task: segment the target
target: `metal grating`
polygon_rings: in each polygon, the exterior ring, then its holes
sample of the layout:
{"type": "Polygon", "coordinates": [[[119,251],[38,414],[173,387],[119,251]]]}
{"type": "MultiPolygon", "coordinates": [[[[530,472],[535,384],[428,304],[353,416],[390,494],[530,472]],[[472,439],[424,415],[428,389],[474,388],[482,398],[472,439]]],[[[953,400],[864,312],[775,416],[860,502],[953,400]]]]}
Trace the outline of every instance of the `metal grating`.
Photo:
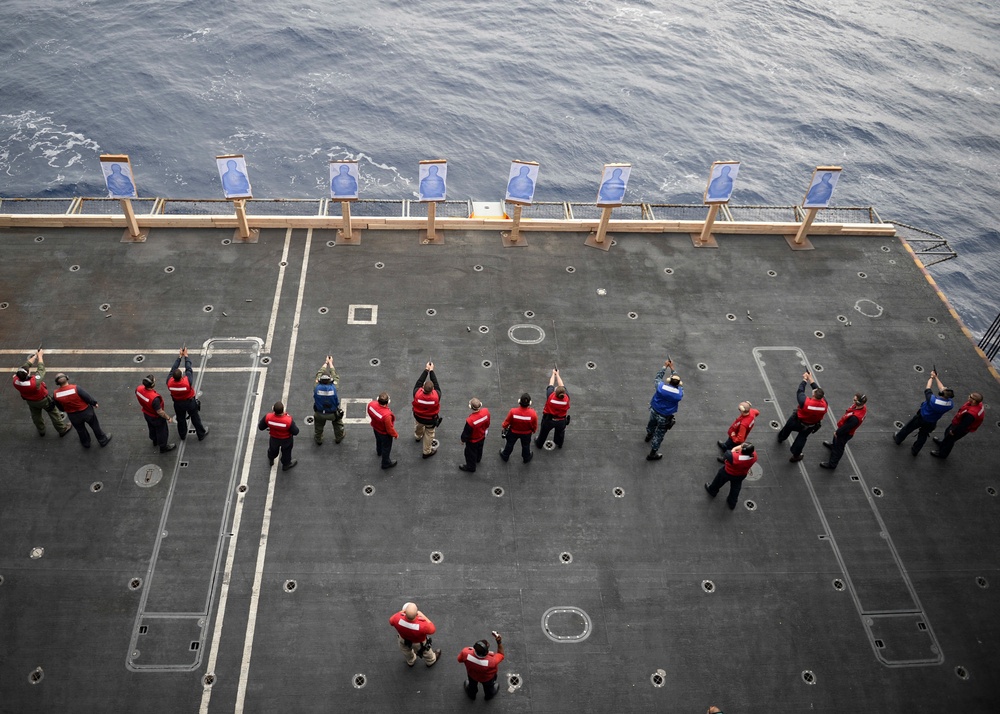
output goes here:
{"type": "Polygon", "coordinates": [[[958,254],[949,244],[944,237],[932,232],[902,223],[894,221],[890,221],[897,228],[897,235],[909,244],[923,265],[927,267],[955,258],[958,254]]]}
{"type": "MultiPolygon", "coordinates": [[[[611,217],[615,220],[646,220],[644,204],[638,203],[628,203],[615,207],[611,217]]],[[[596,220],[602,218],[603,208],[593,204],[577,203],[568,203],[569,209],[572,218],[578,220],[596,220]]]]}
{"type": "Polygon", "coordinates": [[[262,215],[278,215],[287,216],[318,215],[321,209],[321,200],[315,199],[249,199],[246,204],[247,215],[257,216],[262,215]]]}
{"type": "Polygon", "coordinates": [[[69,212],[76,201],[72,198],[58,199],[4,198],[0,200],[0,213],[9,214],[64,214],[69,212]]]}

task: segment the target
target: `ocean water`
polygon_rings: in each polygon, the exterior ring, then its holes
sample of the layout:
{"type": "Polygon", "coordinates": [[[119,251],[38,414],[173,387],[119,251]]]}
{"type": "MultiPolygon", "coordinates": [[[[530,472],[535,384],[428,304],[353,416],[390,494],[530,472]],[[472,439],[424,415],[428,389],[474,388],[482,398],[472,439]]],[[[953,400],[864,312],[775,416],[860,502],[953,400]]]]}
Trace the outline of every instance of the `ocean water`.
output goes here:
{"type": "Polygon", "coordinates": [[[361,161],[363,198],[415,198],[418,160],[448,158],[449,198],[500,199],[511,158],[541,162],[535,200],[592,201],[604,162],[631,162],[628,201],[699,202],[713,160],[742,160],[733,203],[789,205],[801,201],[814,165],[843,165],[834,205],[874,205],[883,216],[941,233],[961,255],[931,270],[972,331],[980,334],[1000,311],[1000,263],[995,196],[1000,178],[1000,6],[997,2],[876,0],[611,1],[563,0],[277,1],[269,2],[5,0],[0,40],[0,196],[103,195],[99,153],[130,153],[141,196],[221,197],[215,154],[245,153],[256,197],[325,197],[328,160],[349,157],[361,161]]]}

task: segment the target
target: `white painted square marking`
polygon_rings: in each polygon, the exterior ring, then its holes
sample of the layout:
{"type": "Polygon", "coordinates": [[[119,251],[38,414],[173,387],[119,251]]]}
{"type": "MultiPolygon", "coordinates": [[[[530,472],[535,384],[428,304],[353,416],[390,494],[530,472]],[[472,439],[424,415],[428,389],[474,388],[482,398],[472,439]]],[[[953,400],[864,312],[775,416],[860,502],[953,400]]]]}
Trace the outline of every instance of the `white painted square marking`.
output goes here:
{"type": "Polygon", "coordinates": [[[349,307],[347,324],[377,324],[378,305],[351,304],[349,307]],[[365,311],[370,311],[370,318],[366,319],[360,319],[365,315],[365,311]],[[359,310],[361,318],[358,316],[359,310]]]}
{"type": "Polygon", "coordinates": [[[367,415],[367,404],[372,400],[361,398],[341,398],[341,408],[345,411],[345,416],[343,420],[344,424],[369,424],[369,419],[367,415]],[[357,417],[351,417],[349,416],[352,411],[358,411],[348,408],[352,404],[360,405],[359,406],[363,416],[357,417]]]}

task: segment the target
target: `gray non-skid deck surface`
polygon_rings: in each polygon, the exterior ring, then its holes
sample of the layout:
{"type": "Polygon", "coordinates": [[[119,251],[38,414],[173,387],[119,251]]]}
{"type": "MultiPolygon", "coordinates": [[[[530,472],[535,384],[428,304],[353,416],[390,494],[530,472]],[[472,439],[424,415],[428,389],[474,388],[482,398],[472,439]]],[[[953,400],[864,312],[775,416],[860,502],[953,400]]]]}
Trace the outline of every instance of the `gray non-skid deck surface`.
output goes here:
{"type": "MultiPolygon", "coordinates": [[[[719,250],[695,250],[687,236],[620,235],[609,253],[586,248],[578,234],[527,234],[529,248],[503,249],[497,234],[446,234],[446,246],[419,246],[415,232],[366,232],[359,247],[331,247],[333,232],[264,230],[257,245],[222,245],[230,231],[157,230],[144,245],[121,244],[119,231],[13,230],[0,233],[0,330],[5,370],[42,342],[51,376],[61,369],[96,397],[111,446],[83,451],[75,436],[38,438],[14,389],[5,385],[0,543],[0,712],[102,711],[115,704],[146,712],[222,711],[390,711],[402,706],[454,712],[468,708],[455,653],[496,628],[504,633],[508,657],[494,711],[702,711],[713,701],[729,711],[995,711],[1000,704],[994,677],[1000,666],[998,540],[997,413],[942,462],[891,444],[894,421],[910,419],[933,363],[960,397],[980,389],[991,407],[1000,403],[998,385],[900,243],[868,238],[817,238],[815,252],[792,252],[779,236],[721,237],[719,250]],[[209,438],[165,455],[153,453],[132,390],[146,370],[162,381],[180,344],[199,350],[211,339],[212,357],[195,356],[209,438]],[[802,464],[790,464],[771,424],[789,413],[804,362],[814,366],[838,417],[856,389],[869,393],[870,414],[836,473],[818,469],[830,428],[810,439],[802,464]],[[398,418],[397,468],[380,471],[369,426],[351,423],[344,443],[313,446],[310,425],[312,376],[328,352],[335,358],[350,419],[363,418],[364,402],[386,388],[398,418]],[[538,451],[530,466],[498,460],[499,422],[525,389],[541,410],[549,369],[557,361],[573,398],[573,418],[563,451],[538,451]],[[763,412],[752,437],[761,451],[762,478],[747,482],[735,513],[701,490],[717,469],[716,447],[742,398],[763,412]],[[270,473],[255,421],[282,393],[290,365],[288,406],[303,431],[295,445],[298,468],[276,475],[269,521],[264,519],[270,473]],[[659,463],[647,463],[643,433],[654,373],[669,352],[684,380],[685,398],[659,463]],[[444,660],[433,669],[405,667],[386,620],[408,598],[436,622],[444,660]],[[434,359],[444,391],[440,452],[426,461],[412,438],[409,391],[425,360],[434,359]],[[495,417],[483,463],[475,475],[460,473],[460,428],[472,395],[482,398],[495,417]],[[583,642],[554,642],[541,629],[544,612],[564,605],[586,611],[592,630],[583,642]],[[535,325],[545,334],[538,344],[517,344],[508,333],[513,325],[535,325]],[[350,305],[378,305],[376,324],[347,324],[350,305]],[[140,489],[133,477],[148,464],[164,469],[159,485],[140,489]],[[261,542],[267,545],[257,601],[252,594],[261,542]],[[215,680],[207,698],[202,683],[213,651],[215,680]],[[216,638],[222,588],[227,588],[221,637],[216,638]],[[237,541],[230,575],[224,571],[232,539],[237,541]],[[509,673],[519,674],[521,687],[507,691],[509,673]],[[249,659],[249,676],[240,687],[241,662],[249,659]]],[[[559,635],[579,634],[582,618],[562,613],[550,621],[559,635]]],[[[539,330],[519,327],[512,337],[537,341],[539,330]]]]}

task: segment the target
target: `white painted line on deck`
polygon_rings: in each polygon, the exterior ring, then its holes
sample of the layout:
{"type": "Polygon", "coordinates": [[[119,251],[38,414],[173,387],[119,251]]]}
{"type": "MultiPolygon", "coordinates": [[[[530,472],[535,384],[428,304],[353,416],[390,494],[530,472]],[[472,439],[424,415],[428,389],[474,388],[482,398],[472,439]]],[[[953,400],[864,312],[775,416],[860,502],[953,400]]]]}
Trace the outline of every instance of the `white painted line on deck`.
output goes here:
{"type": "Polygon", "coordinates": [[[284,246],[279,268],[279,272],[270,318],[268,330],[265,340],[263,351],[265,354],[270,352],[280,302],[280,298],[289,251],[292,233],[292,229],[290,226],[286,231],[284,246]]]}
{"type": "MultiPolygon", "coordinates": [[[[240,676],[234,709],[234,714],[242,714],[244,706],[249,675],[261,585],[266,557],[266,552],[276,479],[280,462],[277,458],[270,472],[263,519],[260,533],[258,553],[251,596],[240,676]]],[[[306,282],[313,230],[309,228],[307,232],[301,270],[297,299],[292,326],[285,377],[282,389],[282,401],[286,403],[289,392],[294,362],[295,351],[306,282]]]]}
{"type": "MultiPolygon", "coordinates": [[[[170,371],[162,367],[154,369],[147,365],[112,367],[98,367],[62,365],[59,371],[70,373],[116,373],[133,372],[158,374],[157,369],[165,373],[170,371]]],[[[204,367],[199,370],[208,373],[245,373],[249,371],[266,372],[268,368],[263,366],[253,368],[241,367],[204,367]]],[[[15,372],[20,366],[13,367],[0,367],[0,371],[15,372]]],[[[47,370],[47,374],[54,372],[56,370],[47,370]]]]}
{"type": "MultiPolygon", "coordinates": [[[[44,347],[43,350],[46,355],[57,354],[96,355],[140,354],[149,355],[154,354],[158,355],[162,354],[177,355],[178,349],[153,349],[143,348],[121,349],[92,349],[56,348],[44,347]]],[[[34,348],[23,348],[21,349],[0,349],[0,354],[23,354],[26,358],[34,355],[34,348]]],[[[214,355],[231,354],[243,354],[246,350],[232,349],[211,350],[214,355]]],[[[201,355],[205,353],[205,349],[188,348],[189,355],[201,355]]]]}
{"type": "MultiPolygon", "coordinates": [[[[246,496],[245,492],[239,494],[234,513],[229,544],[222,582],[217,612],[206,670],[206,674],[214,674],[217,661],[227,604],[230,585],[241,524],[242,512],[246,496]]],[[[248,486],[251,462],[254,443],[258,430],[252,427],[245,449],[240,485],[248,486]]],[[[255,415],[261,412],[267,369],[259,370],[260,376],[253,414],[255,415]]],[[[213,688],[207,685],[203,690],[203,694],[199,714],[207,714],[213,688]]]]}

